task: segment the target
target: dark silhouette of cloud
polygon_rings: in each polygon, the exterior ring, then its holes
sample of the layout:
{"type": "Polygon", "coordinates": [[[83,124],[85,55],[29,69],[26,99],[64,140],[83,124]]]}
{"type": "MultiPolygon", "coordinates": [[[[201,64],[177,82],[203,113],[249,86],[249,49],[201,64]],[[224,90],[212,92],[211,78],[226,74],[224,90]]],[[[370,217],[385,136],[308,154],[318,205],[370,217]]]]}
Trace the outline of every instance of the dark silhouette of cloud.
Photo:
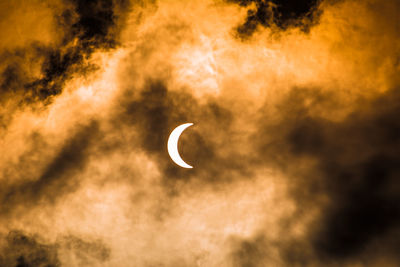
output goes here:
{"type": "MultiPolygon", "coordinates": [[[[306,239],[284,238],[276,244],[290,265],[306,266],[319,262],[320,266],[338,262],[343,264],[354,261],[382,258],[387,259],[398,259],[393,239],[398,239],[400,224],[400,188],[397,183],[400,176],[400,139],[399,135],[400,125],[398,118],[400,114],[400,90],[395,88],[372,100],[360,100],[360,105],[342,121],[338,122],[329,120],[314,112],[319,106],[341,108],[331,104],[337,102],[331,93],[322,93],[319,89],[294,89],[279,106],[282,115],[281,122],[266,126],[260,133],[256,145],[259,149],[260,159],[265,159],[264,164],[272,164],[285,173],[290,185],[290,195],[298,205],[298,219],[309,210],[317,209],[321,212],[308,227],[306,239]],[[304,159],[308,159],[311,163],[304,169],[304,159]],[[327,198],[326,202],[321,202],[321,197],[327,198]],[[375,249],[377,242],[382,249],[375,249]],[[280,157],[274,157],[279,149],[280,157]]],[[[251,263],[244,263],[238,266],[260,266],[267,260],[271,253],[269,241],[261,234],[251,240],[243,240],[235,250],[234,255],[240,255],[241,262],[251,258],[251,263]]],[[[289,225],[295,222],[297,218],[288,218],[289,225]]]]}
{"type": "MultiPolygon", "coordinates": [[[[23,207],[25,209],[35,207],[40,202],[46,202],[50,204],[54,202],[65,194],[72,192],[79,187],[79,180],[75,176],[76,173],[83,170],[88,161],[89,151],[94,141],[99,135],[98,124],[94,121],[85,126],[81,126],[63,145],[57,154],[52,158],[38,178],[34,179],[27,177],[19,178],[16,183],[11,183],[4,181],[1,191],[1,213],[7,213],[11,212],[15,209],[23,207]]],[[[20,162],[19,167],[23,166],[25,162],[20,162]]]]}
{"type": "Polygon", "coordinates": [[[238,36],[242,38],[248,38],[256,31],[258,27],[270,27],[275,26],[279,28],[279,30],[284,30],[290,27],[299,27],[304,31],[308,31],[313,24],[317,23],[320,13],[317,9],[317,4],[321,1],[315,0],[275,0],[271,1],[267,0],[227,0],[227,2],[235,3],[244,7],[249,7],[245,21],[240,25],[236,29],[238,36]]]}
{"type": "MultiPolygon", "coordinates": [[[[234,144],[229,141],[241,135],[232,130],[234,121],[233,112],[219,99],[210,99],[204,104],[200,104],[194,97],[183,90],[172,91],[168,89],[163,81],[150,79],[140,91],[140,96],[136,97],[124,95],[122,108],[118,107],[120,111],[116,113],[116,125],[132,125],[139,133],[139,146],[154,157],[165,175],[166,181],[185,178],[189,180],[192,178],[209,180],[210,183],[221,183],[234,179],[235,174],[247,174],[251,172],[248,163],[251,159],[242,158],[233,148],[234,144]],[[170,133],[174,128],[181,124],[189,121],[195,124],[180,137],[179,147],[183,158],[188,162],[196,162],[196,167],[190,172],[172,163],[166,151],[167,140],[170,133]],[[229,154],[223,151],[228,148],[229,154]]],[[[131,143],[135,143],[133,139],[131,143]]]]}
{"type": "Polygon", "coordinates": [[[5,243],[0,246],[0,265],[6,267],[36,267],[43,266],[50,267],[65,266],[62,263],[64,257],[72,257],[74,262],[81,266],[90,265],[94,265],[108,260],[110,255],[110,251],[108,247],[105,246],[101,240],[83,240],[79,237],[70,235],[60,238],[54,243],[45,243],[40,236],[27,234],[21,231],[12,230],[4,237],[5,243]]]}
{"type": "Polygon", "coordinates": [[[2,126],[6,127],[12,117],[13,111],[24,105],[30,105],[37,102],[43,102],[47,104],[51,102],[52,97],[59,95],[63,90],[65,82],[77,75],[83,76],[97,68],[89,59],[93,52],[97,50],[109,50],[117,47],[119,43],[119,35],[125,18],[130,9],[130,1],[85,1],[73,0],[62,3],[65,7],[63,11],[54,10],[54,19],[57,24],[55,27],[61,36],[57,38],[50,44],[39,41],[40,39],[24,45],[8,48],[0,52],[0,102],[4,104],[12,97],[15,104],[9,107],[9,112],[0,117],[2,126]]]}
{"type": "Polygon", "coordinates": [[[24,267],[43,266],[54,267],[61,266],[61,262],[59,260],[56,246],[52,245],[43,244],[36,240],[34,237],[26,235],[19,231],[12,231],[5,237],[6,245],[0,249],[0,265],[5,267],[9,267],[13,266],[18,267],[24,267]]]}

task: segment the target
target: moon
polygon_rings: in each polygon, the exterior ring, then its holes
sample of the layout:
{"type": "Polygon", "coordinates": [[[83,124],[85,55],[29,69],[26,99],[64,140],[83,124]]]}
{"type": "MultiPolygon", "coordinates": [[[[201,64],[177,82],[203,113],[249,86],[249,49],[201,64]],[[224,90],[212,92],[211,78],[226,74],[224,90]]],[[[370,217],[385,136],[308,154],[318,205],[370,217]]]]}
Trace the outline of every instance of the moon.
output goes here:
{"type": "Polygon", "coordinates": [[[174,162],[181,167],[186,168],[193,168],[193,167],[186,163],[181,157],[178,150],[178,141],[180,137],[180,136],[185,129],[193,125],[193,123],[186,123],[181,125],[180,125],[173,130],[170,135],[168,139],[168,145],[167,143],[168,153],[169,155],[174,162]]]}

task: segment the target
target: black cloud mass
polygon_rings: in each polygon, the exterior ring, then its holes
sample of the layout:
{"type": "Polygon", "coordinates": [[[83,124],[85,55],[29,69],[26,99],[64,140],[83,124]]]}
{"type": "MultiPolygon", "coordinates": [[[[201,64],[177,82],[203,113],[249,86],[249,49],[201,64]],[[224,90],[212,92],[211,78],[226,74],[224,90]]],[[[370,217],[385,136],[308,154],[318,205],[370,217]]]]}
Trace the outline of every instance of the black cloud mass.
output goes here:
{"type": "Polygon", "coordinates": [[[240,38],[247,38],[255,32],[259,26],[266,27],[276,26],[280,29],[286,29],[289,27],[299,27],[304,31],[308,31],[311,25],[317,21],[319,13],[316,8],[318,1],[316,0],[298,0],[300,1],[292,0],[269,1],[261,0],[230,0],[227,2],[232,2],[245,7],[253,5],[253,7],[248,10],[246,19],[242,24],[237,27],[237,32],[240,38]]]}

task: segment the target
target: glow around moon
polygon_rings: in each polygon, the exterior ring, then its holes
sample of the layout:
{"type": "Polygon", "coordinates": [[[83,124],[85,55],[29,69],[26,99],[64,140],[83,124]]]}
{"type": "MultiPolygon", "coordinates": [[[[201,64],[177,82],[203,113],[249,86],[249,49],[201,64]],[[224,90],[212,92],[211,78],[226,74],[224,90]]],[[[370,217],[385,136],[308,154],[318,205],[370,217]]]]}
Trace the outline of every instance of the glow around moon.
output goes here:
{"type": "Polygon", "coordinates": [[[185,162],[181,157],[178,150],[178,141],[180,136],[185,129],[193,125],[193,123],[185,123],[175,128],[171,133],[169,137],[167,146],[168,150],[168,153],[173,161],[178,165],[181,167],[186,168],[193,168],[193,167],[185,162]]]}

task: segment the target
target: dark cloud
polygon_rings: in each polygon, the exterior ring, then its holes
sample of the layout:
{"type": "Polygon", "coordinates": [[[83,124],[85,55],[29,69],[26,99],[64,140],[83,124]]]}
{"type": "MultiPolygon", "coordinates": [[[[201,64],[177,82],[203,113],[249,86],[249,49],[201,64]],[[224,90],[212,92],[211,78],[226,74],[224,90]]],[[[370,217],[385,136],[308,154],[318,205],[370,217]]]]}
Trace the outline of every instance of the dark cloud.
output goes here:
{"type": "MultiPolygon", "coordinates": [[[[5,51],[0,51],[1,64],[0,69],[0,101],[6,101],[12,94],[17,106],[38,101],[50,101],[52,96],[58,95],[62,92],[65,82],[70,79],[76,74],[83,75],[97,67],[87,61],[94,51],[100,49],[105,50],[115,48],[119,43],[119,33],[122,27],[122,23],[130,9],[129,1],[107,1],[103,0],[87,1],[72,0],[65,2],[65,9],[59,14],[60,10],[53,11],[57,23],[55,27],[62,36],[55,44],[46,44],[36,41],[23,47],[9,48],[5,51]],[[31,71],[37,68],[41,71],[31,71]]],[[[12,112],[10,109],[8,116],[2,119],[7,120],[12,112]]],[[[3,120],[4,125],[8,123],[3,120]]]]}
{"type": "Polygon", "coordinates": [[[316,22],[320,14],[320,13],[317,9],[317,4],[321,1],[315,0],[275,0],[271,1],[265,0],[227,0],[227,2],[235,3],[244,7],[249,7],[245,21],[240,25],[236,29],[238,36],[242,38],[248,38],[256,31],[258,27],[270,27],[275,26],[282,30],[286,29],[293,26],[299,27],[304,31],[308,31],[311,26],[316,22]]]}
{"type": "MultiPolygon", "coordinates": [[[[55,156],[51,159],[38,178],[26,177],[16,177],[17,182],[10,184],[7,180],[3,180],[0,203],[2,203],[0,209],[1,213],[7,213],[22,207],[27,208],[32,208],[40,202],[54,203],[58,199],[65,194],[76,190],[79,186],[79,181],[74,175],[78,172],[83,170],[87,163],[91,146],[96,138],[99,137],[99,130],[97,122],[92,122],[85,126],[81,126],[72,136],[68,138],[55,156]]],[[[25,161],[26,157],[22,156],[18,164],[18,168],[30,166],[31,162],[29,160],[25,161]]],[[[27,175],[27,172],[23,172],[22,175],[27,175]]],[[[42,149],[35,146],[34,149],[42,149]]]]}
{"type": "Polygon", "coordinates": [[[250,267],[265,266],[268,258],[273,258],[273,255],[269,255],[270,253],[270,248],[267,242],[262,235],[261,235],[249,240],[235,240],[233,243],[234,245],[232,253],[230,256],[232,257],[232,266],[237,267],[250,267]]]}
{"type": "Polygon", "coordinates": [[[315,181],[321,183],[323,192],[329,196],[330,202],[324,210],[323,218],[316,226],[316,230],[312,238],[315,249],[321,257],[336,258],[344,258],[353,256],[362,251],[368,243],[394,229],[400,227],[400,189],[398,181],[400,174],[400,156],[398,152],[400,148],[400,124],[397,118],[400,114],[400,89],[394,89],[370,103],[366,103],[360,110],[353,113],[341,123],[328,125],[325,129],[323,124],[317,122],[311,127],[303,129],[299,128],[292,132],[298,136],[292,144],[296,149],[298,154],[303,154],[317,158],[319,162],[318,166],[319,174],[315,181]],[[315,134],[320,135],[318,146],[311,146],[304,142],[308,135],[314,136],[315,134]]]}
{"type": "Polygon", "coordinates": [[[84,61],[97,49],[105,49],[114,48],[118,43],[118,37],[119,29],[115,28],[120,25],[118,20],[124,16],[124,12],[128,12],[129,8],[128,1],[106,1],[102,0],[94,1],[83,1],[75,0],[71,2],[72,8],[64,11],[59,18],[60,27],[65,31],[64,37],[60,47],[51,50],[47,53],[45,61],[42,66],[44,77],[27,86],[35,90],[40,98],[46,98],[60,93],[66,79],[70,78],[72,73],[77,72],[84,72],[89,68],[94,67],[84,61]]]}
{"type": "Polygon", "coordinates": [[[105,261],[109,260],[111,253],[110,249],[100,240],[93,240],[89,238],[83,239],[73,235],[69,235],[61,238],[58,240],[59,246],[63,249],[68,252],[68,256],[75,258],[79,266],[92,266],[105,261]]]}
{"type": "Polygon", "coordinates": [[[6,267],[34,267],[38,266],[54,267],[61,266],[61,263],[58,257],[57,247],[53,245],[44,244],[38,241],[35,237],[27,235],[19,231],[11,231],[5,238],[6,242],[4,246],[0,248],[0,265],[6,267]]]}
{"type": "Polygon", "coordinates": [[[5,242],[0,247],[0,266],[9,267],[53,267],[64,266],[61,262],[74,262],[80,266],[92,266],[108,260],[110,256],[110,249],[104,245],[100,239],[94,241],[90,238],[82,239],[76,236],[69,235],[58,238],[56,243],[46,243],[39,235],[32,235],[16,230],[11,230],[4,238],[5,242]]]}
{"type": "Polygon", "coordinates": [[[228,181],[234,179],[235,174],[245,174],[251,172],[247,164],[251,159],[242,157],[234,149],[231,141],[241,135],[233,130],[234,116],[229,107],[224,106],[223,101],[211,98],[202,105],[193,96],[184,90],[173,91],[168,89],[163,81],[149,79],[137,98],[129,94],[124,96],[122,108],[117,114],[116,127],[123,125],[133,125],[138,132],[139,142],[134,140],[128,142],[136,144],[155,158],[155,160],[163,172],[167,181],[184,178],[190,180],[191,178],[204,179],[212,184],[228,181]],[[188,163],[195,162],[197,167],[189,171],[177,166],[172,162],[167,153],[166,147],[168,136],[174,128],[186,122],[193,122],[194,126],[187,129],[180,139],[179,148],[181,155],[188,163]],[[231,154],[223,151],[227,148],[231,149],[231,154]]]}
{"type": "MultiPolygon", "coordinates": [[[[395,258],[393,238],[398,235],[400,224],[400,189],[398,180],[400,176],[400,124],[398,118],[400,114],[400,89],[393,89],[372,100],[360,100],[359,106],[344,119],[338,122],[327,119],[317,112],[321,106],[333,113],[342,108],[334,94],[315,89],[298,88],[293,90],[278,107],[282,116],[280,123],[268,124],[268,120],[263,119],[265,126],[259,135],[256,145],[259,149],[261,164],[273,164],[288,177],[290,188],[289,193],[298,205],[298,217],[288,218],[288,227],[309,210],[320,209],[320,214],[308,227],[306,240],[289,239],[277,245],[290,263],[306,262],[303,266],[319,261],[322,265],[334,262],[344,263],[368,258],[395,258]],[[387,249],[375,250],[369,249],[376,244],[387,249]],[[322,197],[328,200],[321,202],[322,197]]],[[[250,254],[268,249],[262,242],[244,241],[238,253],[244,253],[253,259],[250,254]]],[[[240,266],[259,266],[250,264],[240,266]]]]}

